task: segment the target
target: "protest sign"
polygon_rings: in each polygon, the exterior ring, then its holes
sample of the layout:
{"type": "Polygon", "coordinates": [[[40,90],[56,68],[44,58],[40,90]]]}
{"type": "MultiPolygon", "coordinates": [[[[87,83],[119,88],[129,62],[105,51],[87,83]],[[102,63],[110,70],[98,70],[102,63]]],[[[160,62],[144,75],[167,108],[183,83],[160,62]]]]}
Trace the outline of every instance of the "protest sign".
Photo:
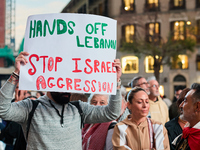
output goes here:
{"type": "Polygon", "coordinates": [[[53,14],[33,15],[28,18],[27,23],[24,44],[24,50],[30,54],[27,58],[29,62],[27,65],[21,66],[19,84],[19,88],[25,90],[48,91],[68,92],[85,93],[116,94],[116,70],[113,66],[113,63],[116,56],[116,49],[117,45],[116,40],[116,20],[101,16],[84,14],[79,14],[61,13],[59,14],[53,14]]]}

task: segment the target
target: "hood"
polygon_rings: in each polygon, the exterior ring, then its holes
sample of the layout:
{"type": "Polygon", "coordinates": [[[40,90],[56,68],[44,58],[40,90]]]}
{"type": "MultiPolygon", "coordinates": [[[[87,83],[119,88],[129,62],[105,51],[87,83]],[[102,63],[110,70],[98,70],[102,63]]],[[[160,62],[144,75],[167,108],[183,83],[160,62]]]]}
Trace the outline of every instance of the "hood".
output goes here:
{"type": "Polygon", "coordinates": [[[131,115],[129,115],[126,117],[127,118],[122,121],[121,122],[127,125],[132,126],[137,126],[144,127],[148,126],[147,119],[144,119],[146,120],[142,122],[138,125],[134,122],[129,119],[131,119],[131,115]]]}

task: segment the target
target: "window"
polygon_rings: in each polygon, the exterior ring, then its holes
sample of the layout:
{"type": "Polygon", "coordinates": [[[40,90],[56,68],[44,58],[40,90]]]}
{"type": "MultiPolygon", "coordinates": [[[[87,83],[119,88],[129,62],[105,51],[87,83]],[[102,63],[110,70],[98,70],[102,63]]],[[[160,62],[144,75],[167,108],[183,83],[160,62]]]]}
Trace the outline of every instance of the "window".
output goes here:
{"type": "Polygon", "coordinates": [[[13,65],[13,62],[9,59],[3,58],[5,57],[0,57],[0,67],[9,67],[13,65]]]}
{"type": "Polygon", "coordinates": [[[173,40],[184,40],[186,36],[185,23],[185,21],[173,21],[175,22],[171,22],[171,29],[173,36],[173,40]]]}
{"type": "Polygon", "coordinates": [[[196,39],[197,43],[200,43],[200,20],[197,20],[197,34],[196,39]]]}
{"type": "Polygon", "coordinates": [[[197,55],[196,58],[196,62],[197,70],[200,71],[200,55],[197,55]]]}
{"type": "Polygon", "coordinates": [[[78,13],[86,13],[86,4],[82,6],[82,7],[78,9],[78,13]]]}
{"type": "Polygon", "coordinates": [[[159,92],[161,96],[164,96],[164,87],[165,86],[161,85],[159,87],[159,92]]]}
{"type": "Polygon", "coordinates": [[[0,58],[0,67],[5,67],[5,63],[4,65],[5,61],[5,58],[1,57],[0,58]]]}
{"type": "Polygon", "coordinates": [[[186,78],[185,77],[181,75],[178,75],[174,77],[173,82],[186,82],[186,78]]]}
{"type": "Polygon", "coordinates": [[[135,9],[134,0],[122,0],[122,13],[129,12],[134,12],[135,9]]]}
{"type": "Polygon", "coordinates": [[[200,0],[196,0],[196,8],[200,8],[200,0]]]}
{"type": "Polygon", "coordinates": [[[99,15],[103,15],[103,4],[99,4],[99,15]]]}
{"type": "Polygon", "coordinates": [[[146,0],[145,7],[145,11],[159,11],[159,1],[157,0],[146,0]]]}
{"type": "Polygon", "coordinates": [[[134,56],[125,56],[127,57],[123,57],[122,60],[122,73],[138,73],[139,69],[138,68],[139,62],[138,61],[138,57],[134,56]]]}
{"type": "Polygon", "coordinates": [[[89,0],[89,4],[92,5],[95,1],[96,0],[89,0]]]}
{"type": "Polygon", "coordinates": [[[98,4],[98,6],[95,2],[97,1],[93,0],[89,0],[89,4],[88,9],[89,14],[93,14],[98,15],[107,16],[107,2],[106,2],[102,3],[104,2],[98,4]]]}
{"type": "Polygon", "coordinates": [[[147,32],[145,33],[147,33],[146,37],[146,41],[149,42],[158,42],[160,38],[160,23],[150,23],[146,25],[147,32]]]}
{"type": "MultiPolygon", "coordinates": [[[[154,71],[154,60],[152,56],[146,56],[145,61],[145,69],[146,73],[153,73],[154,71]]],[[[163,67],[162,64],[159,72],[162,73],[163,71],[163,67]]]]}
{"type": "Polygon", "coordinates": [[[122,27],[122,39],[123,43],[124,41],[128,43],[132,43],[134,39],[135,33],[135,26],[133,25],[125,25],[123,26],[122,27]]]}
{"type": "Polygon", "coordinates": [[[188,56],[184,55],[180,55],[176,56],[172,58],[171,57],[172,66],[171,64],[171,69],[188,69],[188,56]]]}
{"type": "Polygon", "coordinates": [[[170,0],[170,8],[171,10],[176,9],[185,9],[185,0],[170,0]]]}

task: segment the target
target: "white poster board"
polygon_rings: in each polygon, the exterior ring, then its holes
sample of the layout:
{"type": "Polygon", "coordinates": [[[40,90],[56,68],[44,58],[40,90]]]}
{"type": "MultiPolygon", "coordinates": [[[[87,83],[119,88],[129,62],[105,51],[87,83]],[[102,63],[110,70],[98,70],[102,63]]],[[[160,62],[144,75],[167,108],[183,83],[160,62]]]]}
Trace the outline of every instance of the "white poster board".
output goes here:
{"type": "Polygon", "coordinates": [[[117,45],[116,38],[116,20],[101,16],[84,14],[79,14],[62,13],[58,14],[51,14],[35,15],[28,17],[24,43],[24,50],[30,54],[27,58],[29,62],[27,65],[21,66],[20,74],[19,87],[22,90],[49,91],[67,92],[86,93],[116,94],[116,69],[112,66],[116,55],[116,49],[117,45]]]}

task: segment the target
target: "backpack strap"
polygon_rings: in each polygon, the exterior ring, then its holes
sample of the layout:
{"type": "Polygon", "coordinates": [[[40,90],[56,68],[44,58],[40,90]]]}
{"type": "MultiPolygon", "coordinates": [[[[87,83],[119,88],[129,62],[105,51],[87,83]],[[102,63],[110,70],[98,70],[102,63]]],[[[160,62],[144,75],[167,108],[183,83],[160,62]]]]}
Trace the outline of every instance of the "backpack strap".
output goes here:
{"type": "Polygon", "coordinates": [[[83,122],[83,113],[82,109],[79,104],[79,101],[71,101],[70,103],[75,106],[78,110],[79,113],[81,117],[81,124],[80,128],[82,129],[84,125],[83,122]]]}
{"type": "Polygon", "coordinates": [[[27,123],[26,138],[27,139],[28,139],[28,135],[29,131],[32,118],[36,108],[38,106],[39,102],[40,101],[35,100],[31,100],[32,104],[32,109],[30,113],[29,114],[28,120],[27,123]]]}

